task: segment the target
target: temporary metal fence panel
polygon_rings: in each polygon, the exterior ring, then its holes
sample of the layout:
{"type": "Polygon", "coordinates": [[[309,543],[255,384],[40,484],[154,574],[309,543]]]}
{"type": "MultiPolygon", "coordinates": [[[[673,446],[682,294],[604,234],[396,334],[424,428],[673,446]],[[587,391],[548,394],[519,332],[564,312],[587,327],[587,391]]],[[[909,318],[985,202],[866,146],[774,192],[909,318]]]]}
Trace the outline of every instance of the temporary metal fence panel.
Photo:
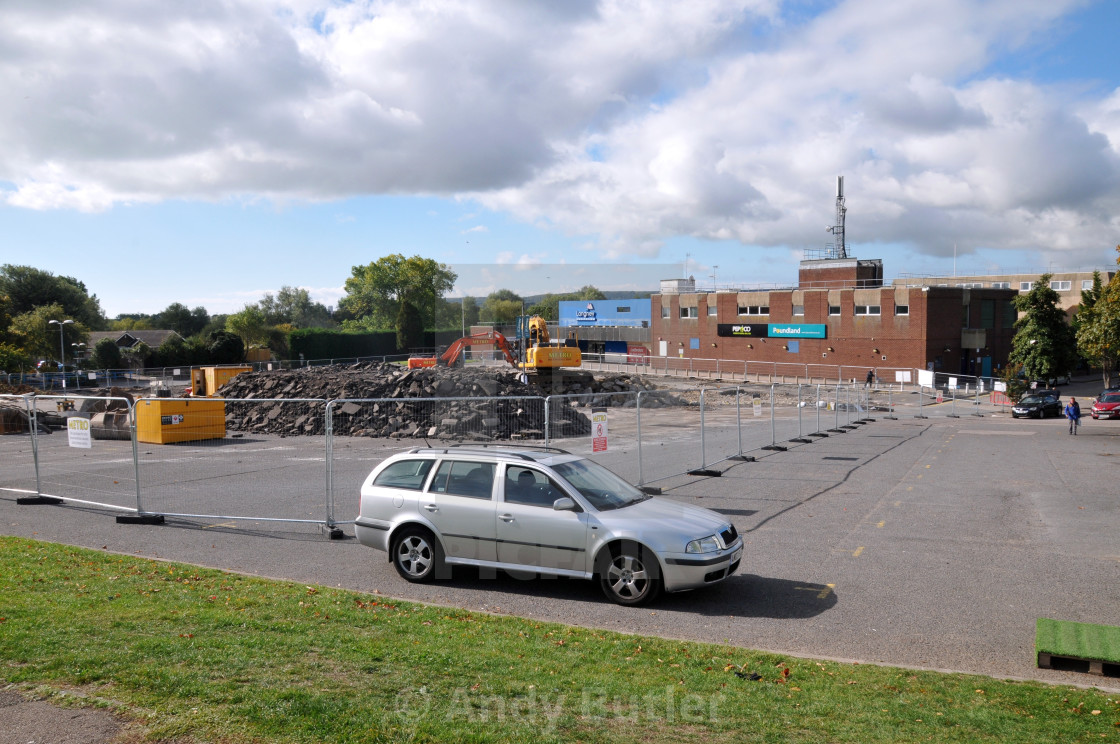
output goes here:
{"type": "Polygon", "coordinates": [[[131,435],[134,419],[129,399],[98,396],[68,396],[40,395],[29,398],[37,426],[32,433],[9,439],[5,437],[2,444],[7,463],[9,454],[16,465],[20,483],[26,484],[28,463],[35,470],[30,479],[37,494],[70,502],[101,506],[120,511],[136,512],[138,501],[134,448],[131,435]],[[9,451],[9,442],[16,446],[9,451]]]}
{"type": "Polygon", "coordinates": [[[179,399],[161,398],[137,400],[140,486],[146,511],[167,516],[238,520],[319,523],[328,522],[324,420],[326,401],[313,399],[179,399]]]}
{"type": "MultiPolygon", "coordinates": [[[[414,447],[437,446],[441,444],[504,443],[544,444],[546,437],[546,410],[544,397],[473,397],[350,399],[333,400],[326,408],[330,429],[326,445],[329,465],[326,475],[333,519],[340,523],[352,521],[356,515],[361,484],[375,464],[393,452],[414,447]]],[[[582,426],[586,432],[590,424],[565,414],[552,421],[556,431],[570,431],[582,426]]]]}
{"type": "Polygon", "coordinates": [[[0,395],[0,456],[5,464],[0,470],[0,489],[21,496],[38,493],[36,453],[37,439],[31,435],[35,422],[33,396],[0,395]]]}
{"type": "Polygon", "coordinates": [[[638,433],[638,392],[601,392],[591,394],[569,395],[552,395],[547,398],[549,425],[549,444],[582,456],[593,458],[632,482],[637,482],[639,475],[637,455],[638,433]]]}
{"type": "Polygon", "coordinates": [[[638,485],[645,485],[698,468],[701,462],[699,431],[699,391],[681,391],[657,390],[640,392],[637,398],[636,432],[638,437],[637,455],[639,470],[638,485]]]}

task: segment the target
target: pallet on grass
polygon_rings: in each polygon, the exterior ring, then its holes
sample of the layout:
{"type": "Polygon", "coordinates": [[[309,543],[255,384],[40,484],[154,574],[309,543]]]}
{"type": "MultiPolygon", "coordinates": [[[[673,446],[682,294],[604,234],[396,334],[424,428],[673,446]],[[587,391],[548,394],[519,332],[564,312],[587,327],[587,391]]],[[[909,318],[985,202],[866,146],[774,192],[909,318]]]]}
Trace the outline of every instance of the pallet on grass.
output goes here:
{"type": "Polygon", "coordinates": [[[1108,626],[1040,618],[1036,624],[1036,641],[1037,663],[1040,668],[1053,668],[1055,660],[1087,663],[1090,674],[1104,675],[1107,666],[1111,672],[1120,667],[1120,627],[1108,626]]]}

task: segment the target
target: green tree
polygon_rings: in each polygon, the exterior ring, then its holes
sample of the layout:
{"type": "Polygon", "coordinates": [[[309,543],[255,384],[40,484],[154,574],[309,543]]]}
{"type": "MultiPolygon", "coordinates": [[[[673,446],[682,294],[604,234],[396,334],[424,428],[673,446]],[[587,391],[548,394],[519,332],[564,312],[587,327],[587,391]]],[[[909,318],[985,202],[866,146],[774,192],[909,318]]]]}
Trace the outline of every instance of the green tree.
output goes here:
{"type": "Polygon", "coordinates": [[[475,297],[467,296],[462,299],[462,305],[461,310],[462,316],[462,320],[468,330],[471,326],[479,324],[480,314],[480,308],[475,297]]]}
{"type": "Polygon", "coordinates": [[[83,283],[72,277],[60,276],[32,267],[7,264],[0,268],[0,295],[8,298],[8,312],[13,316],[26,314],[42,306],[59,306],[59,318],[74,320],[88,329],[102,329],[106,322],[96,295],[91,296],[83,283]]]}
{"type": "Polygon", "coordinates": [[[240,337],[233,333],[223,330],[217,330],[209,333],[207,349],[211,364],[230,364],[242,362],[245,357],[245,346],[240,337]]]}
{"type": "Polygon", "coordinates": [[[170,305],[154,317],[153,322],[159,329],[165,329],[174,330],[185,339],[202,331],[209,321],[209,315],[204,307],[197,307],[192,310],[177,302],[170,305]]]}
{"type": "Polygon", "coordinates": [[[504,324],[512,324],[523,311],[524,301],[522,297],[507,289],[501,289],[489,294],[483,303],[480,312],[480,320],[485,323],[504,324]]]}
{"type": "Polygon", "coordinates": [[[21,349],[13,344],[4,342],[0,342],[0,371],[11,373],[24,370],[33,366],[32,359],[21,349]]]}
{"type": "Polygon", "coordinates": [[[424,324],[420,314],[412,303],[406,300],[400,304],[400,309],[396,320],[397,330],[396,338],[398,350],[407,351],[420,347],[423,343],[424,324]]]}
{"type": "Polygon", "coordinates": [[[60,325],[50,324],[50,320],[67,320],[64,309],[58,303],[39,306],[13,317],[10,325],[9,332],[14,344],[30,357],[37,359],[59,360],[60,351],[71,349],[70,344],[85,341],[88,337],[88,330],[81,323],[63,324],[60,337],[60,325]]]}
{"type": "Polygon", "coordinates": [[[312,301],[307,289],[288,286],[283,286],[275,296],[267,292],[258,305],[271,325],[289,324],[296,328],[330,328],[336,325],[330,309],[320,303],[312,301]]]}
{"type": "Polygon", "coordinates": [[[1067,374],[1075,368],[1077,360],[1077,344],[1071,327],[1066,321],[1066,315],[1059,305],[1059,295],[1049,286],[1051,274],[1047,273],[1039,277],[1030,291],[1015,297],[1013,301],[1016,308],[1022,315],[1015,323],[1016,333],[1012,341],[1009,363],[1022,365],[1023,372],[1028,378],[1047,379],[1067,374]]]}
{"type": "Polygon", "coordinates": [[[367,265],[352,267],[352,276],[345,281],[346,295],[340,301],[340,307],[349,317],[348,327],[372,330],[393,328],[399,313],[401,302],[408,301],[419,310],[428,309],[433,315],[439,299],[454,286],[457,275],[447,265],[417,256],[406,258],[400,254],[391,254],[367,265]]]}
{"type": "MultiPolygon", "coordinates": [[[[1094,288],[1088,297],[1082,292],[1083,302],[1076,316],[1076,339],[1080,353],[1091,363],[1100,366],[1105,387],[1111,385],[1113,371],[1120,367],[1120,273],[1115,274],[1108,285],[1101,286],[1100,273],[1094,272],[1094,288]]],[[[1120,265],[1120,246],[1117,246],[1117,264],[1120,265]]]]}
{"type": "Polygon", "coordinates": [[[94,347],[90,362],[93,367],[99,369],[119,369],[123,366],[123,362],[121,352],[115,341],[109,338],[103,338],[94,347]]]}
{"type": "Polygon", "coordinates": [[[256,305],[246,305],[242,310],[227,317],[225,327],[227,331],[239,337],[246,348],[251,346],[267,344],[268,339],[271,328],[263,311],[256,305]]]}

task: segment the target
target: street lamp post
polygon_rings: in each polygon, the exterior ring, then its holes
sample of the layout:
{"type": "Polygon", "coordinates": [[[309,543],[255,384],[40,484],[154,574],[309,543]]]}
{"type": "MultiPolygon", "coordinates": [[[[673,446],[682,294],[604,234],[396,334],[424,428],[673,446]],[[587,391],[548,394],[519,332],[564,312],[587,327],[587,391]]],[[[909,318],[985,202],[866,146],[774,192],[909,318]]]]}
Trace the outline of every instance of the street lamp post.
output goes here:
{"type": "Polygon", "coordinates": [[[65,363],[64,358],[64,326],[75,322],[71,319],[61,321],[52,319],[48,321],[48,325],[55,324],[59,326],[60,336],[60,359],[59,363],[60,367],[60,371],[63,375],[62,380],[62,385],[65,389],[65,384],[64,367],[65,363]]]}

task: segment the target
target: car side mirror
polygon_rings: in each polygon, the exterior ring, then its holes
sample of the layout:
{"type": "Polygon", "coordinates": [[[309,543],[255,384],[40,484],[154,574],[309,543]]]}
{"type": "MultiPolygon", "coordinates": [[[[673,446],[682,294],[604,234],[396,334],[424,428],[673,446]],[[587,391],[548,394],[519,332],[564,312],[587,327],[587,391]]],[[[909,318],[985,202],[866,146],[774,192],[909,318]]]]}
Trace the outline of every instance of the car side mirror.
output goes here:
{"type": "Polygon", "coordinates": [[[571,497],[563,497],[562,498],[556,499],[553,504],[553,509],[557,511],[579,511],[578,505],[576,503],[571,497]]]}

